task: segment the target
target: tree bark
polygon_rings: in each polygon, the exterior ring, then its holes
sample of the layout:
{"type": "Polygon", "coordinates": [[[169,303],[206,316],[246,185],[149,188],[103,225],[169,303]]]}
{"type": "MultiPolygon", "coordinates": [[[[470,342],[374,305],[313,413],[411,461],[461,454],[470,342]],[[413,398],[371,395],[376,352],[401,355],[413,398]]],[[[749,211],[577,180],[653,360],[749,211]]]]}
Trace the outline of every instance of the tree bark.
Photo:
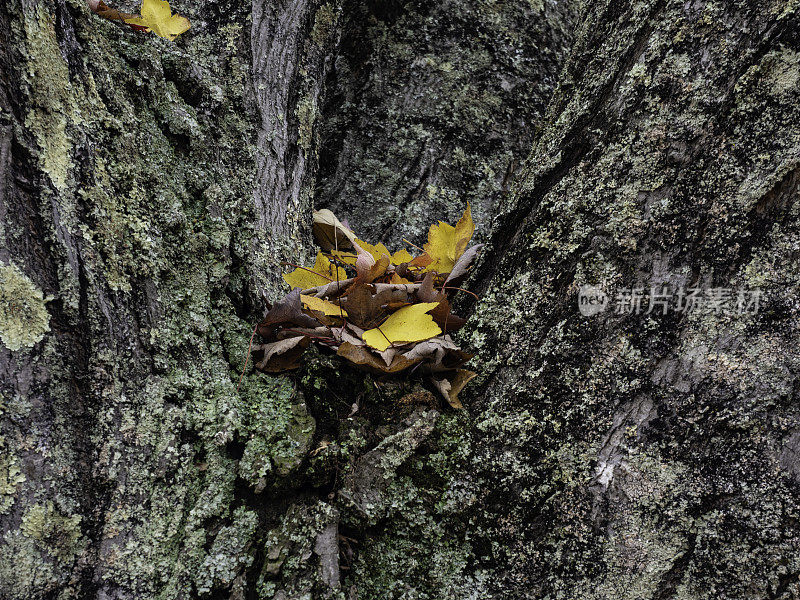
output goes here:
{"type": "Polygon", "coordinates": [[[8,0],[0,15],[0,598],[140,598],[789,598],[800,595],[800,427],[797,416],[798,166],[800,162],[800,45],[797,8],[793,2],[455,2],[172,2],[193,28],[172,43],[93,16],[81,0],[8,0]],[[456,219],[470,200],[482,239],[490,243],[469,284],[480,297],[461,339],[481,377],[463,393],[465,412],[414,404],[414,381],[373,381],[312,350],[298,373],[279,378],[242,370],[252,327],[282,290],[281,261],[302,262],[312,255],[308,224],[312,206],[331,208],[365,238],[399,245],[403,237],[420,245],[430,222],[456,219]],[[577,304],[580,287],[594,284],[614,300],[624,288],[659,288],[761,290],[759,312],[649,311],[582,315],[577,304]]]}

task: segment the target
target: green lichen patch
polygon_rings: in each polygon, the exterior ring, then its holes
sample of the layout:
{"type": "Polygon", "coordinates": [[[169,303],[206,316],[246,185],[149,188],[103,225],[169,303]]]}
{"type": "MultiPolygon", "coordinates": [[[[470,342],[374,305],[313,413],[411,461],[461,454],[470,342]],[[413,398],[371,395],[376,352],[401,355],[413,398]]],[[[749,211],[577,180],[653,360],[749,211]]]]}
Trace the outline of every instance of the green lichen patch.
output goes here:
{"type": "Polygon", "coordinates": [[[83,518],[79,515],[65,516],[58,511],[52,501],[45,504],[38,504],[31,507],[22,518],[21,531],[25,536],[36,541],[38,546],[60,562],[69,562],[78,554],[83,544],[82,535],[80,525],[83,518]]]}
{"type": "Polygon", "coordinates": [[[26,480],[25,475],[21,473],[19,460],[15,456],[5,455],[0,457],[0,515],[7,513],[14,504],[14,496],[18,485],[26,480]]]}
{"type": "Polygon", "coordinates": [[[13,351],[19,350],[24,347],[31,347],[42,340],[46,332],[50,331],[49,324],[50,316],[45,305],[46,300],[41,290],[15,265],[0,267],[0,339],[6,347],[13,351]]]}

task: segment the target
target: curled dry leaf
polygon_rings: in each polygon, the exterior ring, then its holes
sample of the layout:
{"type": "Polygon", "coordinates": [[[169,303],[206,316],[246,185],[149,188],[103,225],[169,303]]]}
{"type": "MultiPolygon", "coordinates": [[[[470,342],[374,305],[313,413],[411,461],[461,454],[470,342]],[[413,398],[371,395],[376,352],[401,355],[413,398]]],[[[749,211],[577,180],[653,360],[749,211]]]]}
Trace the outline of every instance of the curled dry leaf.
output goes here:
{"type": "MultiPolygon", "coordinates": [[[[137,15],[126,13],[110,7],[104,2],[101,0],[88,0],[88,6],[94,13],[103,18],[108,20],[125,22],[128,19],[136,18],[137,15]]],[[[131,24],[128,24],[133,28],[142,31],[146,31],[146,28],[131,24]]]]}
{"type": "Polygon", "coordinates": [[[416,344],[409,350],[403,352],[403,356],[411,360],[421,360],[423,363],[422,367],[423,371],[433,373],[451,371],[461,366],[474,356],[464,352],[454,344],[450,336],[438,336],[429,340],[416,344]]]}
{"type": "Polygon", "coordinates": [[[308,346],[311,340],[309,337],[301,336],[298,336],[270,343],[264,344],[254,347],[253,354],[254,363],[258,369],[267,372],[276,373],[288,370],[296,369],[299,365],[299,360],[303,352],[308,346]]]}
{"type": "Polygon", "coordinates": [[[396,355],[389,366],[383,359],[369,351],[365,346],[356,346],[347,342],[343,342],[339,347],[337,354],[351,362],[364,368],[372,372],[383,373],[399,373],[417,363],[408,359],[401,355],[396,355]]]}
{"type": "Polygon", "coordinates": [[[339,249],[348,249],[354,247],[352,245],[356,238],[355,234],[336,217],[333,212],[328,209],[314,210],[313,217],[313,231],[314,237],[318,244],[323,250],[328,251],[339,249]]]}
{"type": "Polygon", "coordinates": [[[377,258],[362,248],[357,242],[352,242],[357,252],[357,257],[354,264],[357,275],[354,284],[361,283],[371,283],[376,279],[384,275],[390,263],[390,259],[388,255],[382,255],[377,258]]]}
{"type": "Polygon", "coordinates": [[[446,332],[455,331],[461,328],[467,321],[451,312],[451,306],[446,294],[442,291],[436,290],[434,286],[435,274],[432,272],[427,272],[416,294],[417,299],[422,302],[437,302],[438,306],[433,310],[430,313],[436,323],[446,332]]]}
{"type": "Polygon", "coordinates": [[[312,295],[319,298],[324,298],[326,297],[333,298],[337,297],[348,289],[354,283],[354,278],[349,278],[343,280],[330,282],[328,283],[303,290],[303,294],[308,295],[312,295]]]}
{"type": "Polygon", "coordinates": [[[320,325],[319,321],[311,317],[303,312],[300,297],[300,290],[296,288],[274,305],[267,314],[262,322],[258,325],[257,332],[264,337],[270,337],[277,328],[281,325],[288,324],[303,327],[314,328],[320,325]]]}
{"type": "Polygon", "coordinates": [[[452,270],[445,281],[445,285],[448,283],[457,281],[465,276],[478,253],[484,246],[484,244],[477,244],[465,251],[456,262],[452,270]]]}
{"type": "Polygon", "coordinates": [[[440,302],[445,296],[444,292],[435,289],[434,285],[435,279],[435,275],[432,271],[425,274],[419,288],[416,292],[417,299],[422,302],[440,302]]]}
{"type": "Polygon", "coordinates": [[[442,395],[445,400],[454,408],[461,409],[463,406],[458,398],[459,393],[471,379],[478,375],[470,370],[459,369],[446,377],[442,375],[431,377],[432,383],[442,395]]]}

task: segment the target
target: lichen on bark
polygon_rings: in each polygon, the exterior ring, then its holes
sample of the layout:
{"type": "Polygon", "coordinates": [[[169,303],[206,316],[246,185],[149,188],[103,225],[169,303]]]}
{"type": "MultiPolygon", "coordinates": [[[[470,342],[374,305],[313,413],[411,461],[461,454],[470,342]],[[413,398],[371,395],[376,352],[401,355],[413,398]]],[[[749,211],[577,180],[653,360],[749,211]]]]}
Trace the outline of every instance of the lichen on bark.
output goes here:
{"type": "Polygon", "coordinates": [[[630,2],[284,2],[172,2],[194,25],[173,44],[97,18],[78,0],[9,0],[1,9],[0,94],[0,374],[0,596],[11,598],[566,598],[777,598],[798,595],[800,434],[796,416],[797,224],[800,83],[797,3],[642,0],[630,2]],[[422,241],[427,224],[457,217],[469,199],[488,249],[469,285],[481,295],[462,338],[480,373],[460,413],[433,407],[418,382],[373,380],[314,350],[299,372],[278,378],[242,370],[249,337],[268,300],[281,294],[280,261],[303,262],[311,205],[330,207],[372,242],[422,241]],[[581,284],[648,287],[662,283],[760,288],[768,299],[758,315],[579,315],[574,300],[581,284]]]}

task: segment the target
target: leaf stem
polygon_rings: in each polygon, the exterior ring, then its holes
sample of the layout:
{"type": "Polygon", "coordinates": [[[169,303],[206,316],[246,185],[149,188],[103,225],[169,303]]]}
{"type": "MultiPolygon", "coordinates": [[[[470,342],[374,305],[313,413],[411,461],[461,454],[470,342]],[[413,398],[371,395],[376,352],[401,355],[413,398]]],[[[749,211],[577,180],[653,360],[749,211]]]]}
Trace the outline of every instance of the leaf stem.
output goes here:
{"type": "Polygon", "coordinates": [[[407,240],[408,239],[403,238],[402,241],[419,250],[422,252],[425,252],[424,249],[414,244],[407,240]]]}

